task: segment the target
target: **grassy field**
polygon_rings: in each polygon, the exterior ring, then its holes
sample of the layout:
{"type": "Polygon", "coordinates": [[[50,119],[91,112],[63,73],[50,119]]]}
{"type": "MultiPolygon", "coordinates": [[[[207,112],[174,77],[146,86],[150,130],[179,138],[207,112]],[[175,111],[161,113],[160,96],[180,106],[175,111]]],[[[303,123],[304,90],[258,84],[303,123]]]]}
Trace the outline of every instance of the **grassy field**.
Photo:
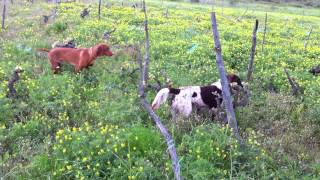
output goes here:
{"type": "MultiPolygon", "coordinates": [[[[132,8],[134,1],[108,1],[108,7],[103,6],[101,20],[98,21],[97,3],[63,3],[57,6],[57,17],[49,19],[49,23],[45,24],[42,16],[51,14],[55,6],[51,4],[37,2],[33,3],[19,2],[13,5],[9,3],[6,25],[6,29],[1,31],[0,46],[0,179],[174,179],[165,142],[147,114],[140,105],[137,88],[139,76],[135,54],[131,52],[130,45],[144,44],[144,15],[140,7],[132,8]],[[110,44],[115,55],[98,59],[90,69],[75,74],[71,65],[64,64],[62,73],[53,76],[47,58],[37,52],[36,48],[50,48],[52,43],[56,41],[62,42],[73,38],[79,47],[90,47],[102,41],[110,44]],[[7,84],[16,65],[25,69],[16,85],[18,95],[14,98],[7,98],[7,84]],[[90,11],[89,17],[81,18],[80,13],[86,6],[90,11]],[[103,32],[115,30],[108,40],[103,39],[103,32]]],[[[320,56],[320,9],[279,6],[272,4],[239,4],[232,6],[217,3],[213,5],[193,4],[178,2],[147,1],[150,32],[150,42],[151,54],[150,77],[151,85],[158,80],[164,83],[164,73],[172,80],[173,86],[200,85],[210,84],[218,79],[210,19],[210,11],[216,11],[224,61],[227,70],[238,74],[245,80],[247,66],[250,53],[252,28],[256,19],[261,23],[258,30],[257,52],[254,67],[253,80],[250,84],[251,97],[249,105],[235,110],[240,132],[246,143],[247,147],[240,147],[231,134],[230,129],[203,117],[196,115],[185,121],[178,130],[171,121],[169,106],[164,104],[157,112],[174,138],[182,170],[182,176],[187,179],[318,179],[320,175],[320,117],[320,79],[308,72],[311,67],[319,64],[320,56]],[[291,88],[282,69],[286,67],[303,90],[304,94],[295,97],[291,96],[291,88]],[[262,40],[264,28],[264,18],[267,10],[268,17],[265,49],[262,51],[262,40]],[[303,45],[312,26],[313,30],[306,50],[303,45]],[[276,92],[268,92],[271,77],[276,92]]],[[[150,89],[147,98],[151,102],[157,92],[150,89]]]]}

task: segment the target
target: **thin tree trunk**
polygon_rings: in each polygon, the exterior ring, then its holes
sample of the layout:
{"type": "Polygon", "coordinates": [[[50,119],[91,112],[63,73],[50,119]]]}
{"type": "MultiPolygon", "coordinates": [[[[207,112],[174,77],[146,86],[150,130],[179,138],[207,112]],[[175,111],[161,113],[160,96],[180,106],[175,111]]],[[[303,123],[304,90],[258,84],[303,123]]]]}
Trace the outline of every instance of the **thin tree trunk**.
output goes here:
{"type": "Polygon", "coordinates": [[[98,8],[99,19],[100,21],[101,15],[101,6],[102,0],[99,0],[99,10],[98,8]]]}
{"type": "Polygon", "coordinates": [[[171,136],[165,127],[161,122],[161,120],[152,109],[151,105],[148,102],[145,98],[146,96],[145,92],[145,88],[147,84],[148,71],[150,58],[149,55],[149,41],[148,24],[146,10],[145,3],[143,0],[143,6],[145,14],[145,31],[146,36],[145,49],[145,55],[144,59],[145,61],[143,64],[140,49],[138,49],[138,61],[140,69],[140,78],[139,89],[140,101],[144,108],[149,114],[150,116],[154,121],[156,125],[165,139],[168,147],[168,151],[171,157],[174,174],[176,179],[179,180],[183,179],[181,176],[180,170],[179,159],[177,155],[174,142],[171,136]]]}
{"type": "Polygon", "coordinates": [[[3,7],[2,20],[2,29],[4,30],[5,29],[5,25],[6,11],[6,0],[3,0],[3,7]]]}
{"type": "Polygon", "coordinates": [[[313,26],[311,26],[311,27],[306,40],[304,44],[304,46],[305,52],[307,49],[308,42],[309,40],[313,30],[313,26]]]}
{"type": "Polygon", "coordinates": [[[253,64],[255,55],[256,47],[256,43],[257,39],[256,36],[258,28],[258,24],[259,24],[258,20],[256,20],[255,25],[253,29],[252,44],[251,52],[249,62],[248,68],[247,79],[248,82],[251,81],[252,77],[253,68],[253,64]]]}
{"type": "Polygon", "coordinates": [[[221,81],[222,86],[222,90],[223,100],[225,105],[229,127],[232,128],[233,133],[238,140],[242,140],[239,134],[238,129],[237,123],[234,110],[230,92],[229,84],[226,76],[225,69],[221,53],[221,47],[219,38],[219,34],[217,28],[216,17],[214,12],[212,13],[211,14],[211,21],[212,25],[214,42],[215,46],[216,56],[216,62],[221,81]]]}
{"type": "Polygon", "coordinates": [[[264,32],[262,46],[262,51],[264,54],[264,48],[266,37],[267,23],[267,12],[265,15],[265,23],[264,32]]]}

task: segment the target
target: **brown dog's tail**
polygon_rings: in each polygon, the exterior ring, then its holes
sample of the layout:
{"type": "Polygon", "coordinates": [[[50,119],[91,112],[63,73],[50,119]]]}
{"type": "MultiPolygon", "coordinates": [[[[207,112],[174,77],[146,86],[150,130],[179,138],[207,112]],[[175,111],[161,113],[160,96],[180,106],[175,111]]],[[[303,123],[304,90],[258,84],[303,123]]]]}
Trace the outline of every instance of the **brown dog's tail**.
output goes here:
{"type": "Polygon", "coordinates": [[[35,50],[39,51],[50,52],[50,49],[42,48],[38,48],[35,50]]]}

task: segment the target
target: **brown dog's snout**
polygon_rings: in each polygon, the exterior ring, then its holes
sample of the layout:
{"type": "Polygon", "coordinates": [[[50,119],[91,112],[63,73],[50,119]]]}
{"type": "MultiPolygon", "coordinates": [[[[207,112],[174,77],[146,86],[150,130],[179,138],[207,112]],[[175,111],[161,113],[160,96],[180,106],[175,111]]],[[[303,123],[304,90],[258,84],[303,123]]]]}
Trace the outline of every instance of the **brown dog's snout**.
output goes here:
{"type": "Polygon", "coordinates": [[[108,50],[106,53],[107,56],[112,56],[113,55],[112,51],[108,50]]]}
{"type": "Polygon", "coordinates": [[[108,47],[105,51],[105,55],[109,56],[113,56],[113,53],[110,47],[108,47]]]}

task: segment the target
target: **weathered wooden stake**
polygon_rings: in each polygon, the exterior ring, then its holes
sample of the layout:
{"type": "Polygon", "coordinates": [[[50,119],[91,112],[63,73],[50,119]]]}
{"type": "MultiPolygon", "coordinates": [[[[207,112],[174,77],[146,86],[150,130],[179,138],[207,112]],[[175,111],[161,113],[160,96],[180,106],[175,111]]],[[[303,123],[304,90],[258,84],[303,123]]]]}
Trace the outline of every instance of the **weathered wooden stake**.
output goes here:
{"type": "Polygon", "coordinates": [[[4,30],[5,29],[5,25],[6,11],[6,0],[3,0],[3,7],[2,20],[2,29],[4,30]]]}
{"type": "Polygon", "coordinates": [[[16,97],[16,92],[17,94],[16,88],[15,90],[14,85],[20,78],[20,73],[24,72],[22,71],[24,70],[20,67],[16,67],[14,71],[13,72],[12,76],[9,81],[8,84],[8,88],[9,90],[7,94],[7,97],[12,98],[16,97]]]}
{"type": "Polygon", "coordinates": [[[99,10],[98,8],[99,19],[100,21],[101,15],[101,8],[102,0],[99,0],[99,10]]]}
{"type": "Polygon", "coordinates": [[[273,74],[269,77],[269,81],[268,88],[269,92],[275,93],[276,91],[277,93],[276,89],[273,84],[274,74],[273,74]]]}
{"type": "Polygon", "coordinates": [[[290,85],[291,85],[292,89],[292,95],[294,96],[298,95],[299,91],[300,93],[300,88],[296,81],[291,77],[290,76],[287,69],[285,67],[284,70],[290,85]]]}
{"type": "Polygon", "coordinates": [[[247,79],[248,82],[251,81],[252,77],[253,68],[253,64],[255,55],[256,47],[256,43],[257,39],[256,36],[258,28],[258,24],[259,24],[258,20],[256,20],[255,25],[253,29],[252,44],[250,57],[248,66],[247,79]]]}
{"type": "Polygon", "coordinates": [[[267,12],[265,15],[265,21],[264,32],[262,44],[262,52],[264,52],[264,48],[266,37],[267,23],[267,12]]]}
{"type": "Polygon", "coordinates": [[[138,49],[138,61],[140,69],[140,78],[139,89],[140,101],[144,108],[149,114],[152,119],[153,119],[156,125],[165,139],[168,147],[167,149],[171,157],[174,174],[176,179],[179,180],[184,179],[181,177],[179,161],[176,151],[174,142],[171,136],[167,130],[161,122],[161,120],[152,109],[151,105],[148,102],[145,98],[146,97],[145,90],[148,74],[148,67],[150,59],[149,54],[149,41],[148,24],[146,10],[145,3],[143,0],[143,6],[145,13],[145,32],[146,36],[145,49],[145,55],[144,59],[145,61],[143,64],[140,49],[138,49]]]}
{"type": "Polygon", "coordinates": [[[239,134],[238,129],[237,123],[234,110],[230,92],[229,84],[228,80],[226,76],[225,69],[221,53],[221,47],[219,38],[219,34],[217,28],[216,17],[214,12],[212,13],[211,14],[211,19],[213,34],[214,41],[216,54],[216,62],[221,81],[223,94],[222,93],[225,106],[227,114],[228,123],[230,128],[232,128],[233,133],[238,140],[242,140],[239,134]]]}
{"type": "Polygon", "coordinates": [[[311,27],[308,34],[307,38],[304,44],[304,48],[306,52],[307,49],[308,42],[309,40],[313,30],[313,26],[311,26],[311,27]]]}

